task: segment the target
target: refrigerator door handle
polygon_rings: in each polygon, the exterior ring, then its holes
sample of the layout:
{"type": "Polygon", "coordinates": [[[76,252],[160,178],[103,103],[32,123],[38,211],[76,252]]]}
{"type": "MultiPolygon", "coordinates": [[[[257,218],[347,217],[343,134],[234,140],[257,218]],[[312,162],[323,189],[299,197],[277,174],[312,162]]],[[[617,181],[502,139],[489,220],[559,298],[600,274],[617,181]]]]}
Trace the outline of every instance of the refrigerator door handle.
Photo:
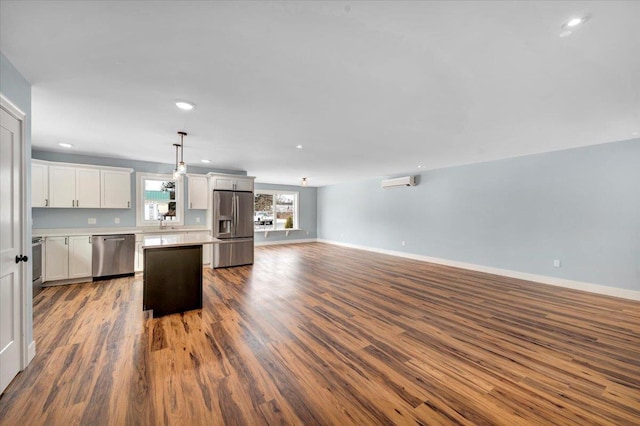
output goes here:
{"type": "MultiPolygon", "coordinates": [[[[239,197],[236,195],[234,195],[234,201],[235,215],[234,219],[235,225],[236,231],[239,223],[239,197]]],[[[234,236],[236,236],[237,232],[234,232],[234,236]]]]}

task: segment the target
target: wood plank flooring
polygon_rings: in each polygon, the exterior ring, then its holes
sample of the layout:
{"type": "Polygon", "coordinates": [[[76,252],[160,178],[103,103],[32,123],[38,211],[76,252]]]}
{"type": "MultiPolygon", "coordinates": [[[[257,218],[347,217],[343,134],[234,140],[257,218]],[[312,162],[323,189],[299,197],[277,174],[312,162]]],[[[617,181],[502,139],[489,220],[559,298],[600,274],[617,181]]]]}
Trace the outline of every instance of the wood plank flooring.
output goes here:
{"type": "Polygon", "coordinates": [[[204,309],[155,319],[142,312],[142,277],[126,278],[102,282],[46,288],[35,300],[34,327],[38,353],[31,365],[14,380],[0,400],[0,423],[4,425],[261,425],[288,424],[329,425],[411,424],[580,425],[640,425],[640,303],[318,243],[256,248],[256,265],[213,271],[205,268],[204,309]]]}

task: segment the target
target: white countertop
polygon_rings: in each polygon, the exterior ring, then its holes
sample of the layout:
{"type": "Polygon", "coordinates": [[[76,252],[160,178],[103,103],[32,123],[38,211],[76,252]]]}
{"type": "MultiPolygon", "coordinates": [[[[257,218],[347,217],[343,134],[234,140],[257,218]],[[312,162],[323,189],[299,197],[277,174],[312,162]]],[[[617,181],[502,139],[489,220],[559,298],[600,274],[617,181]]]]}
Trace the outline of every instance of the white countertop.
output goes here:
{"type": "Polygon", "coordinates": [[[158,235],[145,235],[143,239],[143,248],[177,247],[218,243],[221,240],[208,236],[201,236],[190,234],[162,234],[158,235]]]}
{"type": "Polygon", "coordinates": [[[145,226],[143,227],[98,227],[76,228],[33,229],[31,234],[35,237],[37,236],[44,237],[67,236],[102,235],[125,234],[168,234],[182,232],[189,232],[210,231],[206,226],[192,226],[168,227],[161,229],[157,226],[145,226]]]}

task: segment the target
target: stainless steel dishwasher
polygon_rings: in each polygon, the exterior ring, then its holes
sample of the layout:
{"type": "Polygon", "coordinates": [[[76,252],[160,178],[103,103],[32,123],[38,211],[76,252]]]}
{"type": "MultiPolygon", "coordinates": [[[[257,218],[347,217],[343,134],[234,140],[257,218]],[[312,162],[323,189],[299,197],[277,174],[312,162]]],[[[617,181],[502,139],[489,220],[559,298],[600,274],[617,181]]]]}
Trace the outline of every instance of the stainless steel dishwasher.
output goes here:
{"type": "Polygon", "coordinates": [[[92,274],[94,280],[101,279],[108,277],[134,275],[134,266],[135,238],[134,234],[122,234],[120,235],[96,235],[92,236],[92,274]]]}

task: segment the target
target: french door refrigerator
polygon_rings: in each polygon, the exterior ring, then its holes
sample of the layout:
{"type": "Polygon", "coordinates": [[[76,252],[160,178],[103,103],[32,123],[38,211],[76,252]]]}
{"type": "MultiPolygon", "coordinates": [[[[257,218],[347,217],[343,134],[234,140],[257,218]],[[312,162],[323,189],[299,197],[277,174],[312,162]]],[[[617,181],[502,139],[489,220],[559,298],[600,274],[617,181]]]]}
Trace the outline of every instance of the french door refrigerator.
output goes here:
{"type": "Polygon", "coordinates": [[[213,236],[223,241],[214,245],[213,267],[217,268],[252,264],[254,259],[254,242],[253,238],[254,230],[253,218],[254,206],[254,197],[253,192],[242,192],[214,190],[213,195],[213,236]]]}

